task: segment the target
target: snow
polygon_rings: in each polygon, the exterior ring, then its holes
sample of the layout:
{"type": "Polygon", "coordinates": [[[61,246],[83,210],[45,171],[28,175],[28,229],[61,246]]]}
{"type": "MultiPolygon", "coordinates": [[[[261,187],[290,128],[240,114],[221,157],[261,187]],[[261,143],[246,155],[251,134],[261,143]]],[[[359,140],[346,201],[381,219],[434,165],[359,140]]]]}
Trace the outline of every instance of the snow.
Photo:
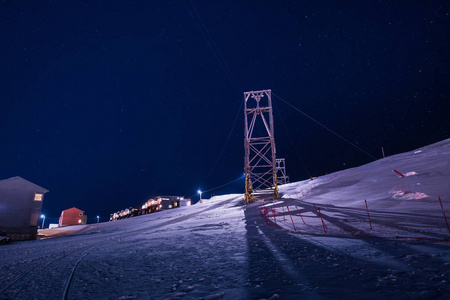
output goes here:
{"type": "Polygon", "coordinates": [[[385,158],[366,165],[303,181],[280,186],[281,200],[242,205],[243,194],[217,196],[194,205],[118,221],[87,225],[80,225],[40,231],[41,240],[15,243],[0,247],[0,299],[294,299],[337,299],[354,297],[360,299],[446,299],[450,298],[450,267],[449,235],[439,200],[440,196],[445,213],[450,217],[450,139],[417,150],[385,158]],[[392,170],[397,170],[406,176],[400,176],[392,170]],[[267,215],[260,214],[265,206],[267,215]]]}

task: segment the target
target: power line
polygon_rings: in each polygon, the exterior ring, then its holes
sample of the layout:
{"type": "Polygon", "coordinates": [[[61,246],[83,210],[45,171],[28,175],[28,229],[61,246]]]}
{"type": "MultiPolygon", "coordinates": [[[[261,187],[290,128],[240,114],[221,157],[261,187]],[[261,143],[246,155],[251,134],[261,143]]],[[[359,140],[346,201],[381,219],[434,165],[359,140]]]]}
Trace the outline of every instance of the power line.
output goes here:
{"type": "Polygon", "coordinates": [[[219,65],[219,67],[223,69],[226,75],[238,92],[242,94],[242,92],[231,70],[214,42],[214,41],[210,35],[208,30],[196,8],[192,1],[188,1],[194,13],[193,14],[191,10],[185,0],[184,2],[185,6],[189,14],[199,29],[203,37],[211,50],[219,65]]]}
{"type": "MultiPolygon", "coordinates": [[[[189,0],[189,4],[185,1],[183,1],[188,12],[192,19],[199,29],[204,39],[208,45],[218,63],[220,68],[223,69],[226,75],[234,87],[238,92],[242,94],[241,90],[232,72],[212,38],[209,33],[206,26],[192,1],[189,0]]],[[[244,100],[242,100],[232,126],[225,143],[215,161],[212,167],[203,181],[203,183],[206,183],[224,152],[236,125],[244,100]]]]}
{"type": "Polygon", "coordinates": [[[243,175],[242,177],[241,175],[240,177],[236,179],[221,185],[208,190],[202,191],[202,193],[205,192],[209,192],[223,187],[231,184],[237,181],[244,179],[243,175]]]}
{"type": "MultiPolygon", "coordinates": [[[[223,187],[231,184],[237,181],[244,179],[243,175],[238,178],[233,180],[218,186],[201,192],[204,193],[209,192],[223,187]]],[[[194,194],[192,195],[188,197],[191,198],[195,196],[197,194],[194,194]]]]}
{"type": "MultiPolygon", "coordinates": [[[[311,176],[303,160],[299,154],[299,153],[291,136],[288,131],[283,119],[281,115],[281,113],[279,109],[277,110],[280,117],[281,122],[286,133],[287,134],[292,146],[293,146],[294,149],[297,156],[306,172],[310,178],[311,176]]],[[[275,105],[275,102],[274,103],[275,105]]]]}
{"type": "Polygon", "coordinates": [[[212,172],[217,164],[223,153],[226,147],[227,146],[232,133],[233,132],[238,119],[239,114],[241,110],[243,103],[244,99],[241,103],[235,118],[231,131],[230,131],[225,143],[225,144],[222,149],[214,164],[213,165],[205,179],[204,178],[203,183],[207,183],[206,182],[209,178],[212,172]]]}
{"type": "Polygon", "coordinates": [[[337,133],[321,123],[307,114],[291,104],[279,96],[273,93],[271,94],[273,95],[300,113],[314,122],[327,130],[346,142],[356,148],[370,157],[376,160],[377,158],[373,156],[367,152],[356,145],[337,133]]]}

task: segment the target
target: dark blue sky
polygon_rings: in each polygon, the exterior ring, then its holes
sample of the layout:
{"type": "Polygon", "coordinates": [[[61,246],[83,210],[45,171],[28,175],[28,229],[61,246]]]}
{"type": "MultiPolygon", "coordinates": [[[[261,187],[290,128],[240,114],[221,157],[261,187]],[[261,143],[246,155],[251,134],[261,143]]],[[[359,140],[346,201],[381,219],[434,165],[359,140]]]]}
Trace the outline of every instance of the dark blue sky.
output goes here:
{"type": "MultiPolygon", "coordinates": [[[[177,1],[1,1],[0,6],[0,179],[21,176],[49,190],[45,198],[43,211],[50,218],[58,218],[61,210],[76,206],[94,218],[99,213],[104,221],[114,211],[142,203],[149,198],[161,194],[192,196],[200,188],[206,190],[237,178],[243,174],[243,112],[239,108],[245,91],[268,89],[376,157],[381,157],[381,146],[388,155],[406,151],[450,137],[449,8],[446,1],[234,1],[177,1]],[[239,110],[239,117],[222,156],[210,173],[225,144],[239,110]]],[[[372,159],[273,97],[274,102],[275,134],[278,156],[286,158],[287,171],[293,181],[367,163],[372,159]]],[[[243,192],[243,182],[237,182],[214,193],[243,192]]]]}

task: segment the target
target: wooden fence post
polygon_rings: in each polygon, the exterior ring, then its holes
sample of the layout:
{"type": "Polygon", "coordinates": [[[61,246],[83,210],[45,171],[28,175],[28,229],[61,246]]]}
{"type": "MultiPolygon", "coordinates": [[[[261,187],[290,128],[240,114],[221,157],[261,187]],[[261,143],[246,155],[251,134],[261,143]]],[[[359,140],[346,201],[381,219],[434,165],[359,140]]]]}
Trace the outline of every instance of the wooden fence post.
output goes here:
{"type": "Polygon", "coordinates": [[[365,198],[365,203],[368,217],[370,226],[370,229],[373,230],[372,228],[371,221],[369,213],[368,206],[366,199],[365,198]]]}
{"type": "Polygon", "coordinates": [[[318,212],[321,219],[324,231],[325,235],[326,233],[326,226],[321,215],[320,208],[318,208],[318,212]]]}
{"type": "Polygon", "coordinates": [[[291,220],[295,231],[296,231],[295,224],[294,225],[293,219],[288,206],[287,205],[287,209],[290,215],[291,220]]]}
{"type": "Polygon", "coordinates": [[[450,233],[450,228],[446,217],[445,212],[443,208],[442,200],[441,200],[440,196],[438,196],[439,198],[440,203],[441,207],[444,217],[449,233],[450,233]]]}

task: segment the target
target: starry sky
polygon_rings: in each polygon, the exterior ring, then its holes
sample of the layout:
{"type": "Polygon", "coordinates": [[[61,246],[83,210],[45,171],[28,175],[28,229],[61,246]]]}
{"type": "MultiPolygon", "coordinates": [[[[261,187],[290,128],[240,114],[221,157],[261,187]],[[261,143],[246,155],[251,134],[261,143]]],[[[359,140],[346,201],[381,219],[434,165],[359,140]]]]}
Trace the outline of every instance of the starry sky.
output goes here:
{"type": "Polygon", "coordinates": [[[85,211],[89,222],[96,222],[96,214],[106,221],[114,211],[137,205],[156,195],[181,195],[198,200],[197,189],[208,190],[234,180],[231,184],[204,194],[241,193],[243,189],[244,126],[243,93],[250,90],[272,89],[273,95],[275,137],[278,157],[286,157],[286,168],[292,182],[367,163],[382,157],[381,147],[390,155],[407,151],[450,137],[450,91],[449,58],[450,21],[448,1],[208,1],[190,0],[140,1],[5,1],[0,2],[0,179],[20,176],[49,190],[44,199],[43,211],[51,223],[56,223],[61,211],[74,206],[85,211]],[[343,140],[288,105],[284,100],[348,140],[343,140]]]}

